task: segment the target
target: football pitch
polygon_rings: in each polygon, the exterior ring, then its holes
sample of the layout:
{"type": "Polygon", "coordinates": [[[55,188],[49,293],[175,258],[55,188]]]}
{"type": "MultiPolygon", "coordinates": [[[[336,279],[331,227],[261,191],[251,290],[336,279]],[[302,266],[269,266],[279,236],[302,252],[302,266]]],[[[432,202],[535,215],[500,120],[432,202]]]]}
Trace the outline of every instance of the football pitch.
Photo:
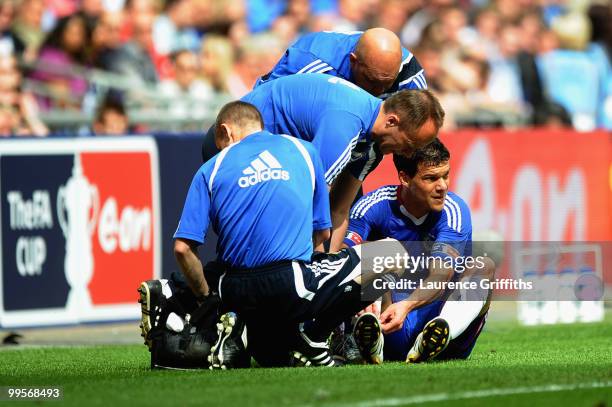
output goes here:
{"type": "MultiPolygon", "coordinates": [[[[414,405],[439,406],[481,406],[504,405],[547,406],[612,406],[612,324],[609,317],[603,323],[528,327],[520,327],[510,322],[490,322],[481,336],[470,360],[412,365],[400,363],[387,363],[382,366],[351,366],[340,368],[251,369],[228,371],[149,371],[149,353],[143,345],[124,345],[56,347],[0,347],[0,386],[61,386],[64,400],[44,403],[78,406],[166,405],[183,406],[356,406],[366,407],[414,405]]],[[[16,405],[40,405],[40,402],[19,401],[16,405]]]]}

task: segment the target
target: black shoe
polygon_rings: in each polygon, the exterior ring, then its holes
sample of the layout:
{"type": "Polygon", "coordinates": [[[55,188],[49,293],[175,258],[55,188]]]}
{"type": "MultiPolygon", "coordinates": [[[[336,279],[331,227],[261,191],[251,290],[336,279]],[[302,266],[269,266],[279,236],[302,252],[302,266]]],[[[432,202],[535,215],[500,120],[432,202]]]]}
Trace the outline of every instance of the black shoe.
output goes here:
{"type": "Polygon", "coordinates": [[[172,369],[187,370],[209,368],[208,357],[210,355],[211,345],[204,333],[200,332],[189,333],[190,329],[179,333],[166,330],[156,332],[151,353],[151,369],[172,369]]]}
{"type": "Polygon", "coordinates": [[[210,369],[222,369],[243,368],[250,367],[250,357],[247,351],[247,331],[244,323],[234,312],[228,312],[220,317],[220,321],[217,324],[217,330],[218,336],[217,341],[211,349],[211,352],[208,358],[210,365],[210,369]]]}
{"type": "Polygon", "coordinates": [[[425,328],[419,334],[407,356],[406,363],[418,363],[427,361],[432,359],[439,355],[448,345],[449,339],[449,325],[445,319],[437,317],[426,324],[425,328]]]}
{"type": "Polygon", "coordinates": [[[330,348],[336,360],[340,360],[347,364],[362,364],[363,360],[353,334],[345,332],[345,328],[338,327],[333,331],[330,343],[330,348]]]}
{"type": "Polygon", "coordinates": [[[365,363],[370,364],[382,364],[384,359],[383,358],[384,338],[378,317],[371,313],[364,313],[356,321],[353,332],[356,345],[365,363]]]}
{"type": "Polygon", "coordinates": [[[292,352],[293,366],[298,367],[312,367],[316,366],[333,367],[341,366],[344,364],[340,360],[333,357],[327,342],[315,342],[307,337],[303,330],[303,324],[300,324],[298,333],[294,342],[294,351],[292,352]]]}
{"type": "Polygon", "coordinates": [[[159,280],[149,280],[141,283],[138,289],[139,297],[138,301],[141,305],[141,322],[140,326],[141,330],[141,335],[144,339],[145,344],[149,349],[150,352],[153,347],[153,341],[150,334],[153,329],[160,325],[164,304],[166,299],[163,293],[162,286],[162,282],[159,280]]]}

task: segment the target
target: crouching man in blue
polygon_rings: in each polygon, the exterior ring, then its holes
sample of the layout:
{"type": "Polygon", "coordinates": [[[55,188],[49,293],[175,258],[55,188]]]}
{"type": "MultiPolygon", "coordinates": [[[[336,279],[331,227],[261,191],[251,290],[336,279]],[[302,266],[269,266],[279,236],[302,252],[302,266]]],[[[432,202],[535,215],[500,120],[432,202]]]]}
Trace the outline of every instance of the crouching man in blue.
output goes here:
{"type": "Polygon", "coordinates": [[[394,161],[401,184],[382,187],[361,198],[352,208],[349,227],[344,243],[347,248],[366,241],[388,237],[406,242],[420,242],[430,250],[425,252],[431,262],[422,279],[413,279],[417,285],[415,290],[389,292],[384,297],[379,321],[376,307],[369,307],[358,319],[354,327],[355,341],[364,360],[371,363],[381,363],[383,359],[419,362],[435,359],[464,359],[469,356],[484,325],[489,306],[490,292],[476,288],[472,292],[462,291],[460,301],[458,291],[419,288],[430,282],[467,281],[476,277],[491,278],[494,271],[494,263],[486,257],[475,258],[470,267],[465,267],[460,260],[472,255],[472,230],[469,208],[463,200],[448,189],[450,166],[450,154],[441,141],[436,140],[428,146],[414,153],[410,159],[395,154],[394,161]]]}
{"type": "Polygon", "coordinates": [[[321,160],[311,144],[293,137],[272,134],[263,130],[262,116],[253,105],[239,101],[225,105],[217,116],[215,137],[218,145],[226,147],[197,171],[190,186],[175,237],[175,256],[192,292],[200,302],[205,302],[211,291],[217,291],[225,313],[218,324],[218,336],[211,350],[209,360],[212,368],[249,367],[251,355],[262,366],[286,366],[292,361],[303,365],[326,366],[336,365],[325,342],[335,325],[369,304],[361,300],[361,286],[360,247],[346,249],[334,254],[313,254],[313,246],[329,238],[331,225],[328,192],[321,160]],[[210,287],[196,250],[204,241],[210,223],[218,236],[217,254],[225,272],[219,279],[216,287],[210,287]]]}

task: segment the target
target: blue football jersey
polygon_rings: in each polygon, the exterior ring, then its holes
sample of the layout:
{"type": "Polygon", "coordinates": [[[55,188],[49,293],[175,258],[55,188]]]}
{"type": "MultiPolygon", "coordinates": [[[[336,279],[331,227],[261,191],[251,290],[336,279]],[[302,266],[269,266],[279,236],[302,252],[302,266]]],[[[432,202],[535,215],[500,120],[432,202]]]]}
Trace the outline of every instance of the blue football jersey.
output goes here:
{"type": "Polygon", "coordinates": [[[372,96],[352,83],[342,79],[322,74],[291,75],[261,85],[241,99],[256,106],[263,116],[264,127],[272,133],[285,134],[311,142],[320,154],[325,172],[325,180],[330,185],[351,160],[351,153],[355,150],[367,152],[373,144],[370,133],[381,107],[382,101],[372,96]]]}
{"type": "Polygon", "coordinates": [[[400,241],[411,242],[431,242],[431,256],[446,258],[450,255],[448,246],[452,247],[453,254],[459,256],[468,256],[472,254],[472,230],[470,210],[465,202],[454,193],[449,191],[446,196],[443,210],[439,212],[431,211],[423,217],[418,219],[411,215],[404,207],[400,201],[400,185],[391,185],[379,188],[362,197],[353,206],[351,210],[348,229],[344,243],[350,246],[366,241],[378,240],[389,237],[400,241]]]}
{"type": "MultiPolygon", "coordinates": [[[[353,77],[350,66],[349,54],[353,51],[364,32],[358,31],[356,32],[318,32],[306,34],[301,37],[289,48],[271,71],[256,82],[255,87],[267,82],[289,75],[307,73],[322,73],[342,78],[353,83],[353,77]]],[[[427,86],[423,69],[411,52],[402,47],[402,61],[399,73],[393,85],[380,97],[385,98],[396,91],[404,89],[425,89],[427,86]]]]}
{"type": "Polygon", "coordinates": [[[311,144],[292,137],[272,134],[265,130],[248,136],[240,142],[229,146],[203,165],[196,173],[189,189],[180,222],[174,237],[187,239],[203,243],[210,223],[219,237],[217,251],[220,260],[233,267],[246,268],[256,267],[284,260],[309,260],[313,251],[312,238],[313,230],[323,230],[331,227],[328,191],[320,158],[311,144]]]}

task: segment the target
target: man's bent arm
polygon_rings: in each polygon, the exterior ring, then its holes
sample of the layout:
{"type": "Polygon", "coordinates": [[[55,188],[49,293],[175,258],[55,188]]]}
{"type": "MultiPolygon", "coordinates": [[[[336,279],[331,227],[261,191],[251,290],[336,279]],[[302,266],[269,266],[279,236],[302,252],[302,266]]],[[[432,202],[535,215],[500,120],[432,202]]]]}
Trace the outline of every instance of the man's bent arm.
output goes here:
{"type": "Polygon", "coordinates": [[[318,251],[323,252],[324,250],[323,245],[325,241],[326,241],[330,238],[331,234],[329,229],[326,229],[322,230],[317,230],[313,232],[313,246],[315,251],[318,251]]]}
{"type": "MultiPolygon", "coordinates": [[[[405,319],[409,312],[425,305],[439,298],[445,290],[427,289],[416,288],[407,299],[389,305],[381,314],[381,326],[384,333],[390,333],[398,330],[402,328],[405,319]]],[[[430,268],[429,276],[423,281],[424,286],[429,282],[448,281],[452,278],[454,271],[452,268],[440,267],[435,266],[430,268]]]]}
{"type": "Polygon", "coordinates": [[[346,232],[349,223],[348,218],[351,206],[363,182],[353,176],[350,172],[345,169],[338,177],[334,183],[330,192],[330,198],[332,222],[332,230],[330,248],[330,252],[335,252],[341,249],[346,232]]]}
{"type": "Polygon", "coordinates": [[[209,288],[204,276],[203,267],[197,253],[197,243],[186,239],[178,238],[175,240],[174,249],[175,257],[191,289],[198,299],[209,294],[209,288]]]}

